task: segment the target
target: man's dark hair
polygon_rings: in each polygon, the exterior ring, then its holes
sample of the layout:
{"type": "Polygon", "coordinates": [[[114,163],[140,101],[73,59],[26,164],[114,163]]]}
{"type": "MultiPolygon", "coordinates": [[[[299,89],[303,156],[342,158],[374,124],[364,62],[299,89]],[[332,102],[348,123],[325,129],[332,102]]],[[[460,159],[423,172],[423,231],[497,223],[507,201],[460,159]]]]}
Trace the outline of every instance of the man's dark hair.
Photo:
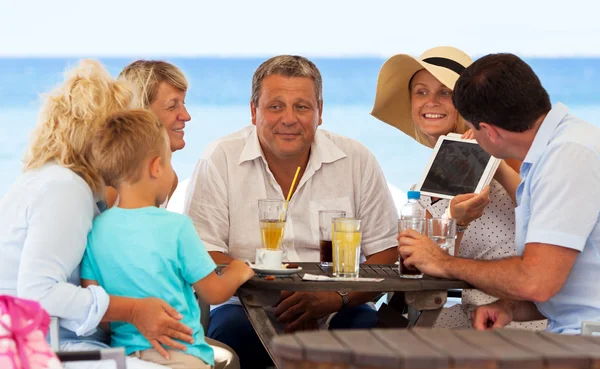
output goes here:
{"type": "Polygon", "coordinates": [[[479,129],[479,122],[486,122],[512,132],[523,132],[531,128],[540,116],[547,113],[551,108],[550,98],[537,76],[528,64],[515,55],[506,53],[490,54],[477,60],[463,71],[454,88],[453,95],[453,104],[462,117],[479,129]]]}

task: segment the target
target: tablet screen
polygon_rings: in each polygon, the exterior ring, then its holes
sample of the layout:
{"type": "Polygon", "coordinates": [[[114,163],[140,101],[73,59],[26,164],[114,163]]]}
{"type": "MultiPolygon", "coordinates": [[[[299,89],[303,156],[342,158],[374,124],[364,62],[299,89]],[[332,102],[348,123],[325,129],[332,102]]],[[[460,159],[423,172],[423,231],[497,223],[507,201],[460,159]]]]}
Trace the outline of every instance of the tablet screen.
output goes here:
{"type": "Polygon", "coordinates": [[[475,192],[478,184],[486,168],[491,156],[482,149],[478,144],[458,141],[444,140],[442,143],[425,179],[421,187],[421,191],[450,195],[455,195],[475,192]]]}

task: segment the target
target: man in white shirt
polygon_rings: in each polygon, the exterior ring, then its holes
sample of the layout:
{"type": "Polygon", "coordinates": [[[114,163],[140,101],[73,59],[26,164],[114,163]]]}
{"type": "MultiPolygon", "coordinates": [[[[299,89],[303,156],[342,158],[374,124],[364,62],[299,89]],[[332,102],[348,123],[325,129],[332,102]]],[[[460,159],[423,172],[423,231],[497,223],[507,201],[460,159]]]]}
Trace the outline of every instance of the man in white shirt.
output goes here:
{"type": "MultiPolygon", "coordinates": [[[[317,128],[322,122],[322,78],[315,65],[304,57],[283,55],[269,59],[256,70],[252,83],[251,109],[252,125],[211,144],[198,163],[189,186],[184,210],[193,220],[199,234],[216,263],[223,264],[235,259],[254,259],[255,250],[261,247],[257,201],[262,198],[285,199],[291,186],[297,167],[301,170],[289,204],[283,246],[286,261],[319,262],[319,210],[346,210],[346,216],[362,219],[362,233],[361,252],[366,264],[391,264],[397,260],[397,212],[383,174],[373,154],[358,142],[317,128]]],[[[375,296],[370,293],[351,293],[320,292],[284,294],[274,313],[289,331],[316,327],[316,321],[332,313],[339,312],[330,322],[329,328],[369,328],[376,324],[376,312],[366,303],[375,296]]],[[[207,336],[218,339],[232,347],[238,354],[242,367],[261,367],[269,364],[269,359],[241,307],[235,303],[213,308],[207,336]]]]}

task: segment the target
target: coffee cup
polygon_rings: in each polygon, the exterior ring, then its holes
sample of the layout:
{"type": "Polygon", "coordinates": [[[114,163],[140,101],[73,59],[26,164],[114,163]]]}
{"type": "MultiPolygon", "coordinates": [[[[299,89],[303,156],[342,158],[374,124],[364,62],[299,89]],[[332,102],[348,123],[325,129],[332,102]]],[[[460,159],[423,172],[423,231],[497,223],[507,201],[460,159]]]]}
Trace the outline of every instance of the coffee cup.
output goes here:
{"type": "Polygon", "coordinates": [[[267,269],[280,269],[282,264],[282,260],[283,252],[281,249],[277,250],[273,250],[265,248],[256,249],[255,266],[260,267],[267,269]]]}

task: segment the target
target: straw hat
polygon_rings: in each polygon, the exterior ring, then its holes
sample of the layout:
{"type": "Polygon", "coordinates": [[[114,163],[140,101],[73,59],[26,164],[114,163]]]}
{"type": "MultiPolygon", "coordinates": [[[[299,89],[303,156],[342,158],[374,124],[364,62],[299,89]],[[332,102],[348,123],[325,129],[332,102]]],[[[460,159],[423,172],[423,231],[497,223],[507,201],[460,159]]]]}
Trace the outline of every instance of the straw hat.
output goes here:
{"type": "Polygon", "coordinates": [[[409,86],[409,81],[415,73],[422,69],[426,69],[443,84],[447,87],[453,89],[461,72],[472,63],[471,58],[463,52],[453,47],[437,47],[426,51],[418,59],[406,54],[400,54],[393,56],[386,61],[380,70],[377,83],[376,96],[373,109],[371,115],[378,119],[399,129],[415,139],[415,131],[412,119],[409,86]]]}

